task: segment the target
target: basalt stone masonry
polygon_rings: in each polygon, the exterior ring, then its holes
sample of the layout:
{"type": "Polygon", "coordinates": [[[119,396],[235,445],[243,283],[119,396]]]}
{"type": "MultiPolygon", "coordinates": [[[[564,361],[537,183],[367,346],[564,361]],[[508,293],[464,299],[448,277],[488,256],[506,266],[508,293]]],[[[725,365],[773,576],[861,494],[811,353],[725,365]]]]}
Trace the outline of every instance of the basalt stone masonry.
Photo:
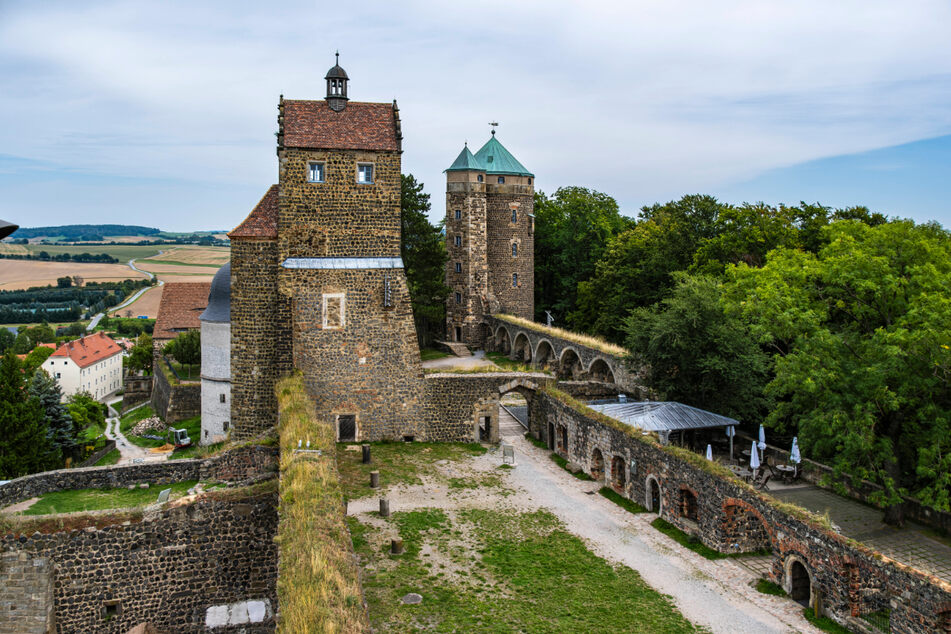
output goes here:
{"type": "Polygon", "coordinates": [[[156,414],[169,424],[193,417],[201,415],[201,382],[176,382],[168,369],[158,364],[166,364],[165,360],[160,357],[154,360],[156,367],[150,405],[156,414]]]}
{"type": "Polygon", "coordinates": [[[530,415],[530,430],[566,459],[577,464],[626,497],[644,504],[647,508],[717,551],[729,553],[765,549],[773,554],[771,577],[796,599],[806,601],[842,624],[857,616],[890,607],[891,633],[945,632],[951,616],[951,586],[941,580],[899,564],[825,527],[821,519],[803,510],[780,503],[739,480],[701,456],[679,448],[662,446],[651,436],[643,436],[554,391],[539,391],[533,400],[530,415]]]}

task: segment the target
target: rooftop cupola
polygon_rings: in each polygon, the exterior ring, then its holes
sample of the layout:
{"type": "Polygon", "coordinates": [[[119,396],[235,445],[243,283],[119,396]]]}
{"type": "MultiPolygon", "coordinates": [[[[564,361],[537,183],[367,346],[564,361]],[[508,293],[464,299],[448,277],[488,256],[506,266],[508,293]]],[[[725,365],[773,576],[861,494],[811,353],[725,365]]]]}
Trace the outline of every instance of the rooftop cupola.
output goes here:
{"type": "Polygon", "coordinates": [[[347,94],[347,84],[349,79],[347,73],[339,64],[339,52],[336,52],[336,64],[330,69],[325,77],[327,84],[327,90],[326,99],[330,108],[336,112],[340,112],[346,107],[348,99],[347,94]]]}

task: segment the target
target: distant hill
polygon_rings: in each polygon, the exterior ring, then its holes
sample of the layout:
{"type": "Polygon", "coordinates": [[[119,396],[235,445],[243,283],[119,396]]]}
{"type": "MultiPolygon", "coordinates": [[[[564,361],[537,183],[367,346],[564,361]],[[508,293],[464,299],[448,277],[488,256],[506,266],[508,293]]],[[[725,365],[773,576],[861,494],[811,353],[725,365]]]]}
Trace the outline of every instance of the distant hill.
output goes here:
{"type": "Polygon", "coordinates": [[[101,224],[102,225],[78,224],[76,225],[20,228],[9,237],[16,239],[30,239],[40,237],[56,237],[64,240],[71,241],[87,239],[91,237],[114,236],[151,236],[161,233],[161,229],[149,227],[129,225],[101,224]]]}

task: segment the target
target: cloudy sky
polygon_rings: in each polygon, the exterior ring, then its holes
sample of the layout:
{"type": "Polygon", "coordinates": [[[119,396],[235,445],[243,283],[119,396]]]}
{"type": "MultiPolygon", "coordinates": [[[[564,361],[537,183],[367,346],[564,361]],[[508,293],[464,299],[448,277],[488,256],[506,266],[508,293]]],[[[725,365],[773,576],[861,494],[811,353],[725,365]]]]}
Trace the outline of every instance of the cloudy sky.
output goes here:
{"type": "Polygon", "coordinates": [[[890,215],[951,224],[951,2],[870,0],[583,2],[535,1],[459,3],[373,1],[352,2],[74,2],[0,0],[0,217],[25,226],[115,222],[181,230],[230,228],[239,223],[276,177],[275,134],[278,96],[320,99],[336,48],[351,79],[350,98],[363,101],[399,100],[404,132],[403,169],[424,182],[433,197],[435,219],[443,214],[444,170],[467,141],[478,148],[488,137],[490,121],[500,121],[499,138],[537,177],[537,186],[547,193],[565,185],[582,185],[612,194],[630,216],[643,205],[701,191],[728,201],[819,202],[834,206],[864,204],[890,215]]]}

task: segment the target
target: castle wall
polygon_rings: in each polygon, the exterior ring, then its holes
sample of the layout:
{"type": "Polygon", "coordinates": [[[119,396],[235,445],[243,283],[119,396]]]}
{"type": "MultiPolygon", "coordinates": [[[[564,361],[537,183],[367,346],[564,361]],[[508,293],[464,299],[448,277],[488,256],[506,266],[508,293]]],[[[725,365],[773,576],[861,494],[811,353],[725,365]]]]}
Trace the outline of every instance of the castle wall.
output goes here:
{"type": "Polygon", "coordinates": [[[274,390],[277,380],[291,370],[290,301],[278,294],[278,254],[277,241],[272,239],[234,239],[231,244],[232,285],[231,292],[231,358],[232,382],[231,415],[231,439],[246,439],[258,436],[277,424],[277,403],[274,390]]]}
{"type": "Polygon", "coordinates": [[[487,211],[487,253],[489,276],[489,289],[499,304],[490,311],[515,315],[530,320],[534,318],[534,233],[530,214],[534,213],[534,203],[531,189],[509,185],[496,185],[488,184],[486,197],[487,211]],[[518,244],[517,257],[512,255],[512,244],[518,244]],[[513,286],[513,273],[518,275],[517,286],[513,286]],[[513,208],[517,215],[517,222],[512,222],[513,208]]]}
{"type": "Polygon", "coordinates": [[[717,471],[718,467],[706,461],[703,457],[680,448],[662,447],[648,439],[632,436],[632,431],[550,393],[539,391],[534,398],[530,412],[530,429],[535,436],[548,441],[552,429],[556,435],[556,451],[591,475],[594,450],[598,449],[603,457],[605,486],[613,486],[621,495],[651,508],[650,488],[656,483],[661,499],[659,516],[720,552],[743,552],[766,548],[773,554],[770,578],[790,590],[790,566],[797,560],[807,569],[811,582],[811,600],[819,602],[823,610],[840,622],[891,605],[891,632],[938,632],[951,614],[951,590],[944,582],[881,557],[877,553],[822,526],[804,513],[796,515],[767,495],[738,480],[717,471]],[[620,458],[623,485],[614,480],[611,466],[615,457],[620,458]],[[685,501],[695,499],[695,512],[685,501]],[[560,442],[566,436],[567,448],[560,442]]]}
{"type": "Polygon", "coordinates": [[[273,486],[262,492],[207,494],[190,504],[171,506],[137,520],[127,520],[98,528],[94,525],[74,530],[18,536],[13,534],[0,538],[0,550],[5,551],[0,566],[0,587],[4,587],[2,603],[16,599],[7,589],[36,591],[35,599],[4,612],[0,632],[44,632],[52,621],[57,632],[126,632],[139,623],[149,622],[160,631],[205,632],[209,609],[250,600],[259,601],[261,620],[217,628],[220,632],[274,632],[277,603],[277,495],[273,486]]]}
{"type": "Polygon", "coordinates": [[[151,406],[155,413],[167,423],[172,424],[178,421],[200,415],[201,411],[201,383],[192,381],[182,383],[170,379],[171,372],[166,365],[164,359],[159,358],[154,361],[156,365],[153,381],[153,388],[151,398],[151,406]]]}
{"type": "Polygon", "coordinates": [[[463,328],[459,340],[473,347],[480,348],[484,346],[482,317],[488,309],[489,295],[486,220],[486,200],[483,183],[450,183],[450,190],[447,194],[446,238],[449,257],[447,264],[446,283],[452,290],[447,301],[447,337],[451,342],[457,339],[456,326],[463,328]],[[455,246],[455,236],[461,236],[461,246],[455,246]],[[457,273],[454,267],[458,261],[463,271],[457,273]],[[456,220],[455,210],[461,211],[461,218],[456,220]],[[456,293],[461,294],[461,303],[456,301],[456,293]]]}
{"type": "Polygon", "coordinates": [[[309,290],[293,300],[294,365],[303,371],[306,386],[314,401],[320,419],[334,424],[340,414],[356,416],[357,440],[398,439],[405,435],[423,435],[418,425],[422,399],[422,372],[408,289],[401,269],[365,269],[361,270],[293,270],[296,285],[309,290]],[[344,325],[338,328],[324,327],[323,294],[344,294],[344,325]],[[384,277],[389,277],[393,308],[384,307],[384,277]]]}

